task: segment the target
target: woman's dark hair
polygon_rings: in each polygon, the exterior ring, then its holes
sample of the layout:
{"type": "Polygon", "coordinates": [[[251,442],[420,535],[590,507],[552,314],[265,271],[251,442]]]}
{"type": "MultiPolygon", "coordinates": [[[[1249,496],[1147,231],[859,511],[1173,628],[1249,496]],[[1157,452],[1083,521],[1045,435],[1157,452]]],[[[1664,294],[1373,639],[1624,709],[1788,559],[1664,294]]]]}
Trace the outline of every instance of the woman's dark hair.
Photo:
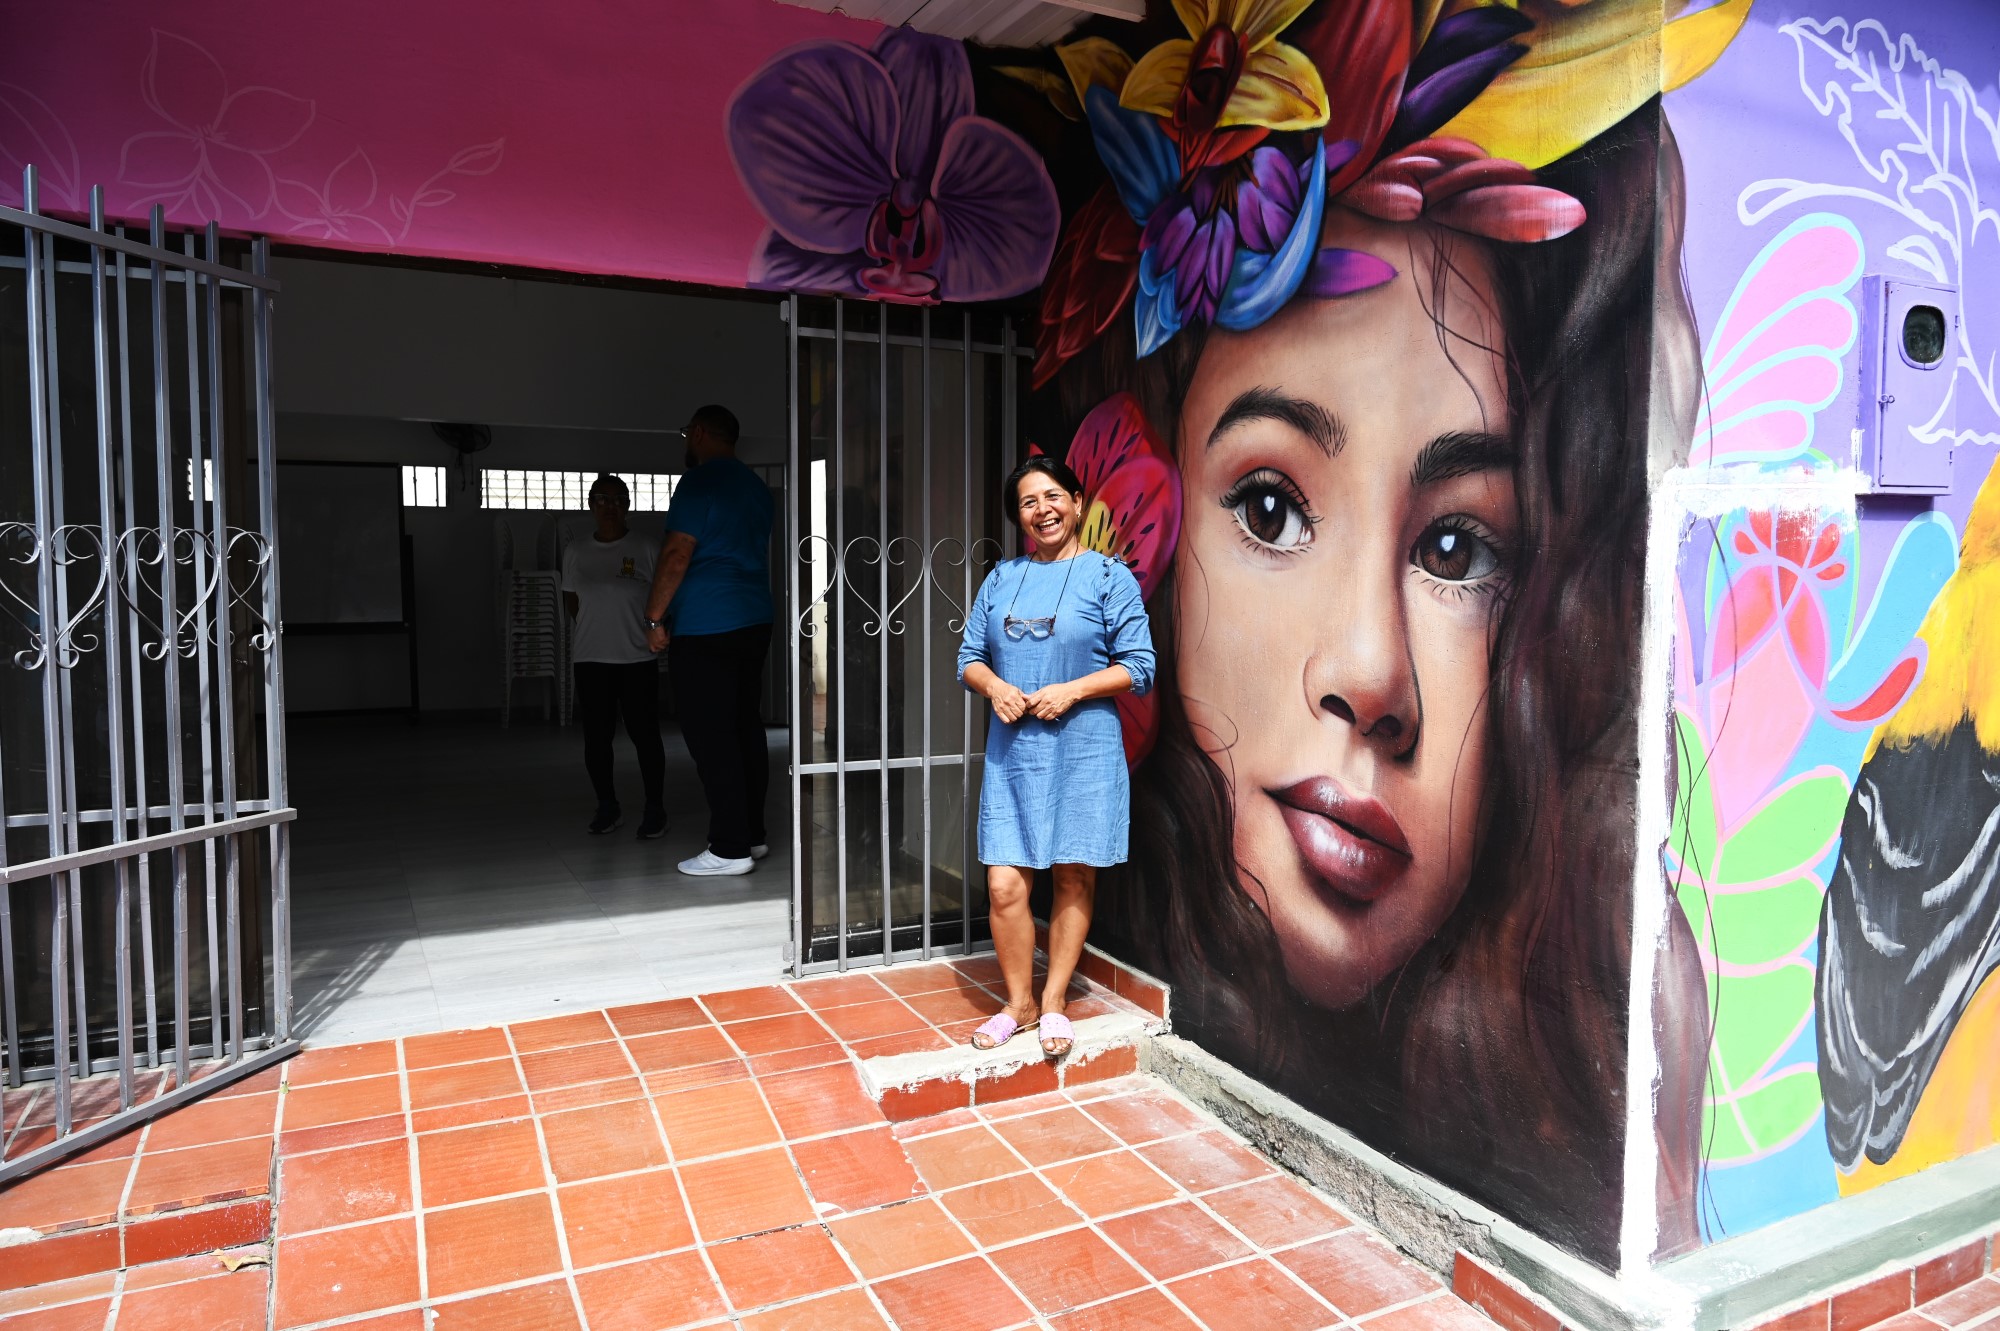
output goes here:
{"type": "MultiPolygon", "coordinates": [[[[1312,1007],[1288,985],[1276,932],[1246,890],[1234,854],[1230,781],[1196,742],[1178,692],[1172,574],[1149,602],[1158,656],[1159,736],[1133,778],[1132,861],[1105,879],[1103,916],[1140,963],[1175,981],[1175,1026],[1290,1094],[1584,1254],[1615,1262],[1621,1221],[1637,763],[1636,726],[1656,322],[1675,356],[1692,347],[1692,322],[1662,247],[1678,262],[1680,171],[1656,100],[1538,177],[1582,201],[1590,220],[1564,239],[1503,245],[1429,227],[1441,283],[1451,278],[1454,253],[1485,247],[1505,328],[1511,428],[1516,440],[1520,556],[1492,650],[1481,836],[1463,899],[1437,935],[1358,1007],[1335,1013],[1312,1007]]],[[[1202,348],[1188,333],[1141,361],[1122,321],[1059,380],[1059,412],[1072,422],[1114,390],[1132,388],[1162,439],[1178,441],[1180,409],[1202,348]]],[[[1701,978],[1670,961],[1660,983],[1681,996],[1701,978]]]]}
{"type": "Polygon", "coordinates": [[[1047,476],[1071,495],[1083,494],[1083,486],[1073,470],[1064,462],[1046,455],[1034,455],[1023,461],[1011,471],[1006,481],[1004,490],[1011,508],[1018,508],[1020,483],[1032,474],[1039,473],[1047,476]]]}

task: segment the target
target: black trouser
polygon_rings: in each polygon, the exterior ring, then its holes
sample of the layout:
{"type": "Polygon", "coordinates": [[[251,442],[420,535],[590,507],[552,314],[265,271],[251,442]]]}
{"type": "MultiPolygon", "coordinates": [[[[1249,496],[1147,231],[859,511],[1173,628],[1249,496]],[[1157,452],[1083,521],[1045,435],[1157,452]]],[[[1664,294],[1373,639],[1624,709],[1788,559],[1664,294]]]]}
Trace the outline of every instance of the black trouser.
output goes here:
{"type": "Polygon", "coordinates": [[[658,664],[655,659],[629,664],[578,662],[574,664],[578,708],[585,735],[585,765],[600,805],[616,804],[613,776],[613,732],[621,711],[626,729],[635,746],[645,791],[645,806],[648,811],[662,809],[665,756],[660,730],[658,664]]]}
{"type": "Polygon", "coordinates": [[[718,634],[673,636],[668,652],[670,675],[683,736],[694,763],[710,810],[708,845],[716,856],[733,859],[748,857],[752,845],[766,842],[764,814],[769,778],[769,761],[761,710],[763,669],[772,633],[768,623],[718,634]]]}

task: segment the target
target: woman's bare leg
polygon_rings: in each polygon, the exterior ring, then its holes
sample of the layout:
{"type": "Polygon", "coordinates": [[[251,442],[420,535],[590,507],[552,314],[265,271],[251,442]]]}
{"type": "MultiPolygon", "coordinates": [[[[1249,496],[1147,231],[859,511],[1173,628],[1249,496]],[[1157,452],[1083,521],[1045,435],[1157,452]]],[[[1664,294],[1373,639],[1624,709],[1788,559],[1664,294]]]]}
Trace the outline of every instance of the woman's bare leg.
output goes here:
{"type": "Polygon", "coordinates": [[[1029,899],[1032,882],[1031,870],[1010,866],[989,866],[987,870],[991,931],[1008,998],[1005,1012],[1023,1027],[1036,1021],[1040,1014],[1032,995],[1035,934],[1029,899]]]}
{"type": "MultiPolygon", "coordinates": [[[[1091,865],[1059,864],[1053,867],[1054,895],[1049,924],[1048,969],[1040,1006],[1041,1012],[1059,1014],[1065,1011],[1067,990],[1080,958],[1092,917],[1096,869],[1091,865]]],[[[1053,1050],[1045,1040],[1043,1047],[1056,1057],[1067,1051],[1067,1046],[1059,1041],[1053,1050]]]]}

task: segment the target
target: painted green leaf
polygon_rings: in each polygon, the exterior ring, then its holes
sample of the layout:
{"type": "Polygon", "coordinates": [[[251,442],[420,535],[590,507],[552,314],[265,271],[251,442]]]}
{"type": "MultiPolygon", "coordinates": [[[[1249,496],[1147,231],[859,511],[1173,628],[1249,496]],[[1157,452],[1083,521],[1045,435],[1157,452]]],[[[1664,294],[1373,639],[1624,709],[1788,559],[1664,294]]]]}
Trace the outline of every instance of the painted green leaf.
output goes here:
{"type": "Polygon", "coordinates": [[[1730,1106],[1711,1103],[1704,1107],[1704,1158],[1712,1165],[1736,1161],[1752,1154],[1757,1149],[1746,1136],[1743,1128],[1730,1106]]]}
{"type": "Polygon", "coordinates": [[[1758,1150],[1769,1150],[1804,1128],[1821,1109],[1822,1091],[1816,1069],[1804,1068],[1787,1074],[1738,1099],[1737,1108],[1758,1150]]]}
{"type": "Polygon", "coordinates": [[[1723,1089],[1733,1090],[1755,1075],[1766,1062],[1792,1038],[1811,1003],[1814,976],[1811,968],[1800,963],[1753,976],[1723,977],[1720,1009],[1723,1018],[1715,1034],[1714,1056],[1727,1083],[1723,1089]]]}
{"type": "Polygon", "coordinates": [[[1838,828],[1849,795],[1847,780],[1836,772],[1802,778],[1768,799],[1728,841],[1720,864],[1713,873],[1717,881],[1727,883],[1750,882],[1808,868],[1805,860],[1823,847],[1838,828]]]}
{"type": "Polygon", "coordinates": [[[1732,965],[1761,965],[1798,951],[1816,933],[1824,891],[1816,879],[1803,875],[1770,887],[1748,892],[1721,892],[1709,894],[1707,908],[1712,918],[1717,952],[1732,965]]]}
{"type": "Polygon", "coordinates": [[[1717,827],[1713,792],[1708,777],[1708,756],[1695,723],[1684,711],[1675,711],[1676,753],[1679,789],[1675,797],[1669,851],[1692,871],[1704,877],[1712,874],[1717,850],[1717,827]]]}

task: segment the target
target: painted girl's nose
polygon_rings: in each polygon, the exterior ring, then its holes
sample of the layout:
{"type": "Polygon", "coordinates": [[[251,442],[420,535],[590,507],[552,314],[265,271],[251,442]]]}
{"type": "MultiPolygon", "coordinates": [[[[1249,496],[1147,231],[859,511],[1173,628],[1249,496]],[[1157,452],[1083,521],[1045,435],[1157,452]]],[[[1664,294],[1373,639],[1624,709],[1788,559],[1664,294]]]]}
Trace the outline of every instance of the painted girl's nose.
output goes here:
{"type": "Polygon", "coordinates": [[[1393,758],[1404,758],[1414,751],[1419,732],[1419,699],[1401,599],[1389,581],[1365,577],[1324,622],[1318,648],[1307,664],[1307,697],[1315,713],[1353,726],[1362,738],[1382,747],[1393,758]]]}

